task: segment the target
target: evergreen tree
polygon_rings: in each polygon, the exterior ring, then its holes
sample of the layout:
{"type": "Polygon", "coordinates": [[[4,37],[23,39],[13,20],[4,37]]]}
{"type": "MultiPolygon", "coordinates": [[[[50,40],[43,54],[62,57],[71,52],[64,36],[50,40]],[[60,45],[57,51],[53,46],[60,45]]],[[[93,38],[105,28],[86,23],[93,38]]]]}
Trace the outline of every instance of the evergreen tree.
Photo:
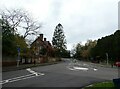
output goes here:
{"type": "Polygon", "coordinates": [[[66,41],[65,36],[63,30],[63,26],[59,23],[56,27],[54,32],[52,41],[53,47],[54,47],[56,51],[55,50],[56,56],[62,57],[63,55],[62,56],[63,52],[67,51],[66,50],[66,41]]]}

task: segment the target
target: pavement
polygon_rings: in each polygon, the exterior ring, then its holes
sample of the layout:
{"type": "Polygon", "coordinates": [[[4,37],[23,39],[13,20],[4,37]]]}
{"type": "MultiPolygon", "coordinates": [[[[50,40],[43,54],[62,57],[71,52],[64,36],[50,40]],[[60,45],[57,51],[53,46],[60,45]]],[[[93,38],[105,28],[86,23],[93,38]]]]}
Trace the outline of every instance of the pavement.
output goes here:
{"type": "Polygon", "coordinates": [[[17,64],[15,67],[15,65],[13,66],[2,67],[2,72],[14,71],[28,68],[35,67],[48,65],[57,64],[59,62],[50,62],[52,63],[47,63],[35,64],[20,64],[17,68],[17,64]]]}

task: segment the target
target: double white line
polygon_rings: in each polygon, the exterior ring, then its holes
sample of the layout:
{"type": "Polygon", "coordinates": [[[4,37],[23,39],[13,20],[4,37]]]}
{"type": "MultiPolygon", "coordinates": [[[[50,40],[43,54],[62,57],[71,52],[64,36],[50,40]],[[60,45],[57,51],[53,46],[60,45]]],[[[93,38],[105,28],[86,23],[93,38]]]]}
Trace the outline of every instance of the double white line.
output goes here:
{"type": "Polygon", "coordinates": [[[34,71],[29,68],[25,70],[30,71],[28,72],[33,73],[31,74],[22,76],[9,79],[1,81],[0,80],[0,84],[5,84],[6,83],[13,82],[26,79],[30,78],[44,75],[43,73],[38,73],[34,71]]]}

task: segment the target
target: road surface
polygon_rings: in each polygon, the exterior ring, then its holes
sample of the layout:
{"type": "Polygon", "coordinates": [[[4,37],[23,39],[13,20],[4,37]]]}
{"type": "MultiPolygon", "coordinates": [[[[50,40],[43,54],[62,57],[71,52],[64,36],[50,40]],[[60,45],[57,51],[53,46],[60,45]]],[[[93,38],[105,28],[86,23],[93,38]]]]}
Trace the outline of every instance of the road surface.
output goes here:
{"type": "Polygon", "coordinates": [[[118,69],[116,68],[106,68],[90,64],[91,63],[83,62],[78,62],[74,63],[70,61],[68,59],[64,61],[66,62],[62,62],[57,64],[45,66],[41,66],[37,67],[29,68],[21,70],[5,72],[3,72],[2,77],[3,78],[1,82],[0,80],[0,84],[3,86],[1,87],[73,87],[75,88],[80,87],[80,88],[93,83],[98,82],[111,80],[118,77],[118,69]]]}

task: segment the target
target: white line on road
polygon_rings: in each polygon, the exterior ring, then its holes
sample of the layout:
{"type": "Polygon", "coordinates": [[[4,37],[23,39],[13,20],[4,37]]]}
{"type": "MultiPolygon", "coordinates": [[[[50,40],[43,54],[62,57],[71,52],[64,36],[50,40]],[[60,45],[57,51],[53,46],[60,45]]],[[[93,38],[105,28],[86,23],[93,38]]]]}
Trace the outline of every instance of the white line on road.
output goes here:
{"type": "Polygon", "coordinates": [[[80,70],[87,71],[91,69],[95,71],[99,70],[95,68],[90,68],[78,67],[72,66],[74,67],[68,67],[68,69],[73,70],[80,70]]]}
{"type": "Polygon", "coordinates": [[[71,67],[73,68],[69,67],[67,67],[71,70],[80,70],[87,71],[88,69],[89,68],[77,67],[71,67]]]}
{"type": "Polygon", "coordinates": [[[99,70],[95,68],[92,70],[96,71],[99,70]]]}
{"type": "Polygon", "coordinates": [[[74,69],[82,70],[86,70],[84,71],[88,70],[88,68],[78,67],[74,67],[74,69]]]}
{"type": "Polygon", "coordinates": [[[29,68],[26,69],[26,70],[33,74],[35,74],[37,77],[38,74],[43,75],[45,74],[41,73],[38,73],[34,71],[29,68]]]}
{"type": "Polygon", "coordinates": [[[46,75],[42,73],[38,73],[34,71],[33,72],[30,68],[28,69],[29,71],[30,69],[32,74],[30,74],[22,76],[9,79],[1,81],[0,80],[0,84],[5,84],[6,83],[13,82],[26,79],[39,76],[46,75]]]}

